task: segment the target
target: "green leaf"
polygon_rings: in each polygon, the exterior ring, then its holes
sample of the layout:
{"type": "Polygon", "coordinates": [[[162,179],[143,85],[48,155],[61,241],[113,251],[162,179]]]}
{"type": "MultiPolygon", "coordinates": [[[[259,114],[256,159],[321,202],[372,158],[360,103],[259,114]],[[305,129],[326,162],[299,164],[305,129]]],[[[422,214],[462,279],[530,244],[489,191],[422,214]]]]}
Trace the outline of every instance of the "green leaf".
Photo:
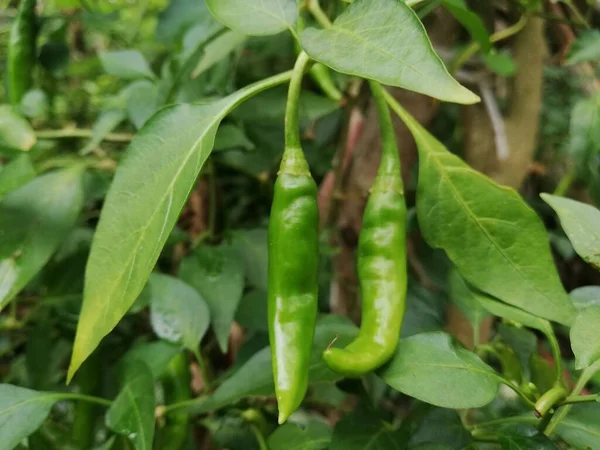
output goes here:
{"type": "Polygon", "coordinates": [[[444,5],[457,20],[459,22],[466,28],[474,41],[478,43],[481,48],[485,53],[489,52],[491,48],[490,37],[485,25],[482,19],[470,9],[464,0],[443,0],[444,5]]]}
{"type": "Polygon", "coordinates": [[[521,436],[515,435],[503,434],[499,436],[499,442],[502,450],[559,450],[555,443],[551,441],[548,437],[541,434],[537,434],[534,436],[521,436]]]}
{"type": "Polygon", "coordinates": [[[239,253],[244,264],[246,276],[251,285],[266,292],[268,287],[268,259],[267,236],[267,230],[263,228],[259,228],[251,230],[236,231],[233,237],[232,245],[239,253]]]}
{"type": "Polygon", "coordinates": [[[251,85],[213,103],[193,105],[181,104],[162,109],[149,120],[132,141],[118,169],[105,201],[87,264],[83,303],[68,375],[69,381],[77,369],[96,347],[102,338],[114,328],[141,292],[175,224],[202,167],[211,152],[216,132],[222,119],[242,101],[263,90],[288,80],[291,73],[287,72],[251,85]]]}
{"type": "Polygon", "coordinates": [[[488,53],[483,55],[483,59],[487,67],[496,73],[504,77],[508,77],[513,75],[517,72],[517,67],[515,61],[509,54],[496,51],[497,50],[493,49],[488,53]]]}
{"type": "Polygon", "coordinates": [[[600,307],[600,286],[584,286],[575,289],[568,294],[570,298],[575,307],[579,310],[592,306],[596,306],[600,307]]]}
{"type": "Polygon", "coordinates": [[[118,395],[113,402],[106,415],[106,425],[116,433],[126,436],[136,450],[152,450],[154,431],[155,398],[153,378],[149,368],[138,360],[128,365],[125,373],[123,385],[118,395]]]}
{"type": "Polygon", "coordinates": [[[25,116],[31,119],[46,119],[50,108],[48,97],[44,91],[40,89],[34,89],[27,92],[21,100],[20,107],[21,110],[25,116]]]}
{"type": "Polygon", "coordinates": [[[478,328],[483,320],[489,315],[487,311],[471,291],[457,270],[453,270],[449,278],[449,284],[450,298],[467,318],[472,326],[474,328],[478,328]]]}
{"type": "Polygon", "coordinates": [[[326,423],[315,420],[310,420],[304,428],[289,422],[279,427],[269,436],[267,444],[270,450],[324,450],[328,448],[331,440],[332,431],[326,423]]]}
{"type": "Polygon", "coordinates": [[[159,87],[154,83],[148,80],[136,80],[127,86],[122,92],[126,102],[126,108],[129,119],[139,131],[145,123],[157,110],[161,106],[158,99],[159,93],[159,87]]]}
{"type": "Polygon", "coordinates": [[[440,58],[435,52],[423,26],[415,13],[409,6],[398,0],[357,0],[348,7],[335,21],[332,27],[322,30],[308,28],[301,34],[301,44],[311,58],[329,66],[339,72],[375,80],[384,84],[403,88],[428,95],[441,100],[467,104],[479,102],[479,97],[458,83],[448,72],[440,58]],[[391,33],[395,33],[394,39],[390,39],[391,33]]]}
{"type": "Polygon", "coordinates": [[[55,403],[59,398],[56,394],[43,392],[39,392],[7,384],[0,384],[0,440],[2,447],[8,450],[16,448],[21,440],[33,433],[43,424],[55,403]]]}
{"type": "Polygon", "coordinates": [[[596,61],[600,60],[600,30],[588,30],[581,33],[573,43],[570,48],[566,61],[566,65],[572,65],[588,61],[596,61]]]}
{"type": "Polygon", "coordinates": [[[126,115],[124,111],[117,109],[110,109],[112,110],[103,111],[99,116],[92,128],[92,135],[90,139],[80,151],[80,155],[85,155],[95,150],[105,137],[111,132],[125,119],[126,115]]]}
{"type": "Polygon", "coordinates": [[[580,171],[584,180],[596,176],[592,159],[600,153],[600,93],[596,93],[595,95],[581,99],[574,106],[571,111],[569,133],[569,138],[567,144],[568,153],[573,157],[580,171]]]}
{"type": "Polygon", "coordinates": [[[6,195],[0,202],[0,310],[42,269],[67,236],[75,224],[82,207],[83,199],[82,172],[78,170],[63,170],[43,175],[6,195]]]}
{"type": "Polygon", "coordinates": [[[419,334],[400,340],[396,353],[388,364],[378,371],[379,376],[394,389],[428,403],[438,406],[456,409],[481,407],[491,402],[495,397],[499,387],[498,375],[475,355],[469,351],[456,345],[449,334],[441,332],[419,334]]]}
{"type": "Polygon", "coordinates": [[[36,173],[32,164],[30,158],[26,153],[16,158],[0,170],[0,197],[20,187],[35,178],[36,173]]]}
{"type": "Polygon", "coordinates": [[[546,320],[513,306],[500,302],[484,293],[475,289],[460,277],[460,280],[453,281],[458,285],[462,282],[460,289],[461,294],[465,297],[470,297],[469,302],[478,302],[482,307],[493,315],[519,323],[528,327],[536,329],[545,333],[551,328],[550,323],[546,320]]]}
{"type": "Polygon", "coordinates": [[[422,418],[421,425],[411,434],[410,441],[410,448],[422,448],[416,446],[425,444],[450,445],[443,448],[462,449],[472,440],[470,434],[465,428],[457,412],[449,409],[435,408],[431,408],[422,418]]]}
{"type": "Polygon", "coordinates": [[[208,43],[204,48],[202,56],[198,62],[192,73],[192,78],[197,77],[225,58],[245,42],[246,38],[246,35],[233,31],[227,31],[208,43]]]}
{"type": "Polygon", "coordinates": [[[600,270],[600,211],[593,206],[563,197],[559,197],[547,194],[541,194],[542,199],[553,208],[560,218],[561,224],[573,246],[581,258],[597,270],[600,270]]]}
{"type": "Polygon", "coordinates": [[[593,449],[600,448],[600,403],[585,404],[573,405],[572,409],[566,417],[561,421],[557,427],[556,432],[562,439],[575,448],[582,449],[593,449]]]}
{"type": "Polygon", "coordinates": [[[179,345],[175,345],[165,341],[157,341],[140,344],[132,348],[123,356],[122,363],[126,366],[135,361],[140,361],[148,366],[155,380],[159,379],[165,372],[169,363],[182,349],[179,345]]]}
{"type": "Polygon", "coordinates": [[[403,450],[405,447],[405,443],[400,441],[393,429],[378,418],[377,415],[362,408],[358,408],[353,412],[340,420],[336,425],[333,434],[330,450],[403,450]]]}
{"type": "MultiPolygon", "coordinates": [[[[190,409],[197,414],[221,408],[237,402],[246,396],[265,396],[274,394],[274,386],[272,372],[272,364],[270,347],[266,347],[256,353],[229,378],[220,385],[211,396],[193,405],[190,405],[190,409]]],[[[322,353],[331,343],[337,337],[336,343],[343,345],[350,343],[355,337],[358,330],[353,324],[332,316],[325,316],[319,318],[316,328],[309,371],[310,383],[337,381],[343,377],[327,368],[321,357],[322,353]]]]}
{"type": "Polygon", "coordinates": [[[229,332],[239,303],[242,297],[244,286],[244,265],[238,254],[233,249],[225,247],[215,247],[201,246],[195,250],[193,254],[187,257],[181,262],[180,271],[180,277],[196,289],[206,301],[210,310],[211,322],[216,335],[219,346],[223,353],[227,353],[229,332]]]}
{"type": "Polygon", "coordinates": [[[253,150],[255,147],[254,143],[249,139],[242,128],[231,124],[222,124],[219,128],[215,140],[214,151],[236,148],[241,148],[247,150],[253,150]]]}
{"type": "Polygon", "coordinates": [[[156,78],[144,56],[138,50],[118,50],[114,51],[100,52],[98,55],[104,70],[110,75],[126,79],[147,78],[153,79],[156,78]]]}
{"type": "Polygon", "coordinates": [[[260,290],[254,290],[244,294],[240,302],[234,319],[243,327],[251,331],[268,331],[267,310],[267,292],[260,290]]]}
{"type": "MultiPolygon", "coordinates": [[[[274,89],[262,93],[256,96],[236,109],[233,115],[236,118],[248,123],[254,123],[259,122],[269,124],[282,124],[285,114],[287,92],[283,89],[274,89]]],[[[301,94],[298,107],[300,120],[310,122],[318,119],[339,110],[340,106],[339,102],[334,101],[326,97],[315,94],[309,91],[303,91],[301,94]]]]}
{"type": "Polygon", "coordinates": [[[27,151],[31,149],[36,142],[36,137],[34,131],[28,121],[16,112],[13,107],[6,105],[0,105],[0,148],[5,148],[14,150],[27,151]]]}
{"type": "Polygon", "coordinates": [[[231,29],[250,35],[269,35],[276,34],[293,27],[298,17],[298,6],[296,0],[206,0],[206,4],[215,18],[231,29]]]}
{"type": "Polygon", "coordinates": [[[208,328],[210,320],[209,308],[202,296],[191,286],[177,278],[155,272],[151,274],[148,282],[150,291],[151,315],[151,323],[156,334],[161,338],[174,343],[180,343],[192,352],[197,353],[199,344],[208,328]]]}
{"type": "Polygon", "coordinates": [[[592,306],[580,311],[577,315],[570,331],[571,344],[576,360],[576,369],[580,370],[588,367],[600,358],[600,341],[598,338],[598,333],[600,329],[600,307],[592,306]]]}
{"type": "Polygon", "coordinates": [[[445,296],[431,291],[417,283],[409,280],[405,313],[401,331],[401,337],[404,338],[416,334],[432,331],[442,331],[445,323],[446,300],[445,296]]]}
{"type": "Polygon", "coordinates": [[[567,325],[573,320],[574,309],[559,279],[551,254],[546,231],[540,219],[513,189],[501,186],[482,174],[472,169],[460,159],[451,153],[396,102],[391,106],[412,132],[418,146],[420,159],[417,198],[417,212],[421,231],[430,246],[443,249],[465,279],[477,288],[501,300],[541,317],[567,325]]]}

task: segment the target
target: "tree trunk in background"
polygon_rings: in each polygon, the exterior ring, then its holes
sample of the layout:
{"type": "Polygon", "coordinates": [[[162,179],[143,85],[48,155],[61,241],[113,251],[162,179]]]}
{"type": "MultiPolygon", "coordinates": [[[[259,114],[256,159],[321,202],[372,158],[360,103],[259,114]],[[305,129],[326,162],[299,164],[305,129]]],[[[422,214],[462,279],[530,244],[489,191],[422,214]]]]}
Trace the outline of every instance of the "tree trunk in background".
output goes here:
{"type": "MultiPolygon", "coordinates": [[[[357,142],[352,163],[344,175],[343,198],[335,224],[338,231],[336,239],[341,251],[334,259],[334,278],[331,291],[330,304],[332,312],[348,316],[356,322],[360,320],[359,292],[356,274],[356,262],[355,253],[362,222],[362,217],[372,182],[375,177],[380,162],[381,142],[377,113],[373,104],[368,107],[362,132],[357,142]]],[[[432,98],[397,88],[392,88],[389,92],[418,120],[426,126],[435,116],[440,104],[432,98]]],[[[404,181],[417,159],[416,146],[411,134],[401,121],[393,114],[393,121],[402,162],[404,181]]],[[[443,8],[438,8],[432,15],[432,22],[429,31],[431,40],[445,45],[453,41],[457,28],[455,20],[443,8]]]]}
{"type": "MultiPolygon", "coordinates": [[[[505,124],[510,154],[505,160],[500,161],[496,156],[494,132],[484,106],[480,104],[463,107],[462,118],[464,134],[464,151],[466,161],[474,168],[489,175],[499,183],[518,190],[528,174],[537,146],[537,139],[542,100],[543,65],[547,52],[544,36],[544,23],[542,19],[532,18],[515,38],[512,47],[512,54],[519,70],[514,78],[510,95],[510,106],[505,117],[505,124]]],[[[449,308],[448,330],[469,348],[473,348],[473,336],[472,329],[466,317],[452,304],[449,308]]],[[[481,342],[486,342],[490,335],[492,323],[491,319],[487,319],[482,325],[480,332],[481,342]]]]}

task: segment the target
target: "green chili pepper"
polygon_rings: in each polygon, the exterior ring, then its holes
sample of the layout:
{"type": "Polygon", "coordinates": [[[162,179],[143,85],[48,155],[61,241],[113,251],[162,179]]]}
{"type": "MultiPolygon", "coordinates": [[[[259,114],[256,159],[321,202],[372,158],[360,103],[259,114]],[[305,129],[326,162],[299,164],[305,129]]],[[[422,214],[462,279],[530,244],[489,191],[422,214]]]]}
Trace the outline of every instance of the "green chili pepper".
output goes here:
{"type": "Polygon", "coordinates": [[[370,82],[371,88],[379,114],[382,137],[382,152],[379,170],[371,188],[370,195],[363,218],[363,223],[358,246],[358,272],[362,297],[362,319],[360,331],[356,339],[345,348],[328,348],[322,356],[332,370],[349,377],[359,377],[378,368],[392,356],[396,348],[404,315],[407,285],[406,260],[406,212],[398,151],[389,111],[383,93],[383,89],[378,83],[370,82]]]}
{"type": "Polygon", "coordinates": [[[12,25],[8,49],[7,68],[9,97],[12,104],[19,104],[23,96],[32,86],[33,80],[32,76],[36,61],[36,45],[37,27],[35,10],[36,4],[36,0],[21,0],[18,13],[12,25]]]}
{"type": "Polygon", "coordinates": [[[311,175],[301,147],[298,123],[298,103],[302,76],[309,59],[303,51],[297,60],[290,83],[286,110],[285,137],[285,149],[275,186],[268,233],[269,263],[268,309],[269,329],[275,387],[279,411],[279,423],[283,423],[302,401],[308,387],[308,372],[317,312],[318,268],[319,255],[318,246],[318,223],[317,186],[311,175]]]}
{"type": "MultiPolygon", "coordinates": [[[[181,352],[171,360],[167,367],[166,374],[163,380],[163,385],[166,404],[172,404],[188,400],[192,398],[191,387],[191,379],[188,362],[185,353],[181,352]]],[[[159,447],[164,450],[180,450],[184,445],[188,435],[189,427],[189,413],[185,411],[180,412],[176,412],[167,416],[167,423],[162,432],[160,438],[162,445],[159,447]]]]}

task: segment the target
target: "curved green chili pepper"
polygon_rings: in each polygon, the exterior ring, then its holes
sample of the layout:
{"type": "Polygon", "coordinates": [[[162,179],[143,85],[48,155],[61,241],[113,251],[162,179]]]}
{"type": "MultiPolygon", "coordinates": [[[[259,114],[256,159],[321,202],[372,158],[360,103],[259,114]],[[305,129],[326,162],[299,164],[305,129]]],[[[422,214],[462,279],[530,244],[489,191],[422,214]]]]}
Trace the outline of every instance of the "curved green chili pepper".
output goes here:
{"type": "MultiPolygon", "coordinates": [[[[191,379],[188,362],[185,353],[181,352],[172,359],[168,364],[165,377],[163,379],[163,385],[166,404],[172,404],[188,400],[192,398],[191,385],[191,379]]],[[[181,411],[168,415],[166,424],[161,435],[161,439],[162,445],[159,447],[164,450],[180,450],[184,446],[189,430],[189,412],[185,411],[181,411]]]]}
{"type": "Polygon", "coordinates": [[[8,87],[10,100],[12,104],[19,104],[25,93],[31,88],[33,83],[32,75],[36,60],[36,45],[37,27],[35,10],[36,4],[36,0],[21,0],[17,16],[12,24],[8,49],[7,67],[8,87]]]}
{"type": "Polygon", "coordinates": [[[268,236],[269,261],[268,266],[268,308],[269,330],[275,388],[279,411],[279,423],[283,423],[302,401],[308,387],[308,372],[317,312],[318,268],[319,255],[318,244],[318,223],[317,186],[311,175],[301,147],[298,125],[298,101],[302,76],[309,59],[303,51],[298,58],[290,83],[286,112],[285,148],[274,190],[274,198],[271,211],[268,236]]]}
{"type": "Polygon", "coordinates": [[[329,348],[324,352],[323,357],[326,363],[332,370],[349,377],[359,377],[378,368],[392,356],[396,348],[404,315],[407,284],[406,261],[406,212],[398,151],[389,111],[383,95],[383,89],[378,83],[370,82],[371,88],[379,114],[382,137],[382,151],[380,167],[372,186],[363,218],[363,223],[358,246],[358,272],[362,296],[362,319],[360,331],[356,339],[345,348],[329,348]]]}

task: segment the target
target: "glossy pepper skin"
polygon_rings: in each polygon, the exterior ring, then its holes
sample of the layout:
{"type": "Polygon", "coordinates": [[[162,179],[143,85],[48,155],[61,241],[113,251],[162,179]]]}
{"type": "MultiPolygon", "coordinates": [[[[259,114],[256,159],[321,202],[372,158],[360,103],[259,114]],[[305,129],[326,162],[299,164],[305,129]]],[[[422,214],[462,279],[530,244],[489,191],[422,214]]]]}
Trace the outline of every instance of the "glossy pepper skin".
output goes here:
{"type": "Polygon", "coordinates": [[[7,67],[8,87],[10,102],[15,105],[19,104],[23,96],[32,86],[32,75],[36,60],[36,47],[37,27],[35,10],[36,4],[36,0],[21,0],[18,12],[11,28],[8,48],[7,67]]]}
{"type": "Polygon", "coordinates": [[[406,208],[400,169],[400,162],[390,116],[380,85],[371,81],[371,87],[378,109],[382,134],[382,155],[379,169],[370,191],[370,195],[363,217],[362,229],[359,237],[357,263],[362,299],[362,314],[361,327],[357,338],[343,349],[331,347],[324,352],[323,357],[327,365],[333,370],[348,377],[359,377],[375,370],[390,359],[396,348],[404,315],[407,285],[406,260],[406,208]]]}
{"type": "MultiPolygon", "coordinates": [[[[163,379],[163,386],[166,403],[172,404],[188,400],[192,398],[191,385],[191,378],[188,361],[184,352],[181,352],[170,361],[167,367],[166,373],[163,379]]],[[[167,416],[167,422],[160,437],[161,444],[160,448],[164,450],[180,450],[184,447],[189,431],[189,412],[183,411],[171,414],[167,416]]]]}
{"type": "Polygon", "coordinates": [[[268,322],[276,396],[279,410],[279,423],[283,423],[298,407],[304,398],[308,384],[308,372],[314,335],[318,300],[318,265],[319,261],[317,187],[311,175],[300,145],[298,125],[298,99],[303,71],[309,60],[303,51],[297,61],[290,83],[286,113],[286,145],[275,186],[268,233],[268,322]]]}

